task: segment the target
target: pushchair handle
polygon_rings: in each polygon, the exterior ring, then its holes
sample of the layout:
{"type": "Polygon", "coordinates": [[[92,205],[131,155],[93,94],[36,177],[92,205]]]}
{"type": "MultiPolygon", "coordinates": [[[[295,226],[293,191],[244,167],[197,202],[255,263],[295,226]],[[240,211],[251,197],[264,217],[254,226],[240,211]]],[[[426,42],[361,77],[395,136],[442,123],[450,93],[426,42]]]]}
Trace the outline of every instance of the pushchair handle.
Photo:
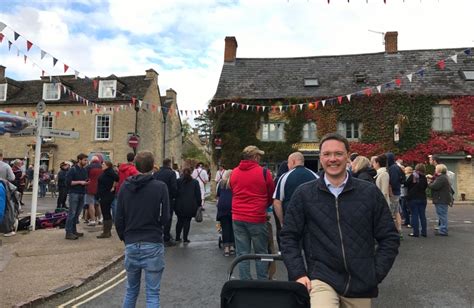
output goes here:
{"type": "Polygon", "coordinates": [[[272,262],[276,260],[278,260],[282,261],[283,257],[279,254],[248,254],[237,257],[233,260],[230,266],[228,274],[228,280],[232,280],[231,279],[235,266],[239,263],[246,260],[255,260],[265,262],[272,262]]]}

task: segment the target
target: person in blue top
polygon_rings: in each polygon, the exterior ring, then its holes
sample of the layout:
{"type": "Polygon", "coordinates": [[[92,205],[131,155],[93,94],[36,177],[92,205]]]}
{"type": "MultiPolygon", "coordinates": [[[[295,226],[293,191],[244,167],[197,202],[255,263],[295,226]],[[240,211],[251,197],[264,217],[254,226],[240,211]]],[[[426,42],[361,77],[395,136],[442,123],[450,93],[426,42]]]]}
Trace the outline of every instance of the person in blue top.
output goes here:
{"type": "Polygon", "coordinates": [[[299,185],[320,178],[317,174],[304,166],[304,155],[300,152],[294,152],[289,155],[287,164],[288,164],[289,171],[283,174],[278,180],[273,196],[274,202],[273,201],[274,210],[282,226],[284,223],[284,215],[293,193],[299,185]]]}

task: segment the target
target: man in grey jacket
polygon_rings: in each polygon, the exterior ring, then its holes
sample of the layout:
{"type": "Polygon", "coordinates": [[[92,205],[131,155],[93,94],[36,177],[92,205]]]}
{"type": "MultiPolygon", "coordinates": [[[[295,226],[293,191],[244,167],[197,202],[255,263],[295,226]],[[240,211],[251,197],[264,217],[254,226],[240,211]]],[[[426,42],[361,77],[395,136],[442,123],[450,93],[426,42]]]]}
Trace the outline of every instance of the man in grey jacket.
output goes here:
{"type": "Polygon", "coordinates": [[[371,298],[378,295],[378,285],[386,277],[394,262],[400,242],[387,202],[376,186],[368,182],[349,176],[345,166],[349,160],[349,144],[347,139],[338,134],[328,134],[322,138],[320,145],[321,152],[320,160],[325,172],[319,179],[308,182],[298,187],[292,197],[286,214],[281,236],[282,255],[290,278],[306,286],[311,295],[311,307],[371,307],[371,298]],[[305,255],[306,267],[301,252],[301,241],[305,255]]]}
{"type": "Polygon", "coordinates": [[[4,162],[3,161],[3,154],[0,150],[0,178],[3,179],[10,181],[13,181],[15,178],[15,176],[10,165],[4,162]]]}

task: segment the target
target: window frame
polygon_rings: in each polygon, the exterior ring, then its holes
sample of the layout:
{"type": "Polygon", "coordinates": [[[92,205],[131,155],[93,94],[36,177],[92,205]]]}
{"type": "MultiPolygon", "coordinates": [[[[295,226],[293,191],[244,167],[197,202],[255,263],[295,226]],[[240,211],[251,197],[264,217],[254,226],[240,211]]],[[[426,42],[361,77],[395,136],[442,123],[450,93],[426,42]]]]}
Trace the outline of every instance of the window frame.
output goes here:
{"type": "Polygon", "coordinates": [[[43,83],[43,90],[42,99],[46,101],[55,101],[60,100],[61,96],[61,94],[60,83],[43,83]],[[50,91],[51,93],[54,91],[51,91],[54,86],[56,87],[56,94],[57,94],[55,98],[51,98],[47,97],[46,92],[47,94],[47,87],[51,87],[50,91]]]}
{"type": "Polygon", "coordinates": [[[450,105],[446,105],[441,104],[433,106],[432,107],[432,123],[431,127],[433,131],[440,132],[451,132],[453,131],[453,127],[452,123],[453,115],[452,106],[450,105]],[[444,116],[444,114],[443,110],[449,110],[449,118],[444,116]],[[445,119],[449,119],[449,127],[445,128],[445,119]],[[437,117],[435,114],[435,110],[439,110],[439,114],[437,117]],[[438,123],[438,127],[434,127],[437,125],[438,123]]]}
{"type": "Polygon", "coordinates": [[[301,141],[308,142],[312,142],[319,141],[319,139],[317,134],[318,130],[317,127],[317,123],[314,121],[309,121],[303,125],[302,135],[301,137],[301,141]],[[309,129],[311,124],[314,124],[314,130],[309,129]],[[311,138],[310,133],[313,132],[314,132],[314,138],[311,138]],[[308,136],[306,139],[305,136],[305,130],[308,134],[308,136]],[[305,127],[308,127],[308,129],[305,129],[305,127]]]}
{"type": "Polygon", "coordinates": [[[350,141],[357,141],[361,140],[362,136],[362,130],[363,124],[359,121],[339,121],[337,125],[337,132],[350,141]],[[349,137],[347,136],[348,130],[347,124],[348,125],[349,123],[351,126],[351,136],[349,137]],[[357,132],[357,137],[354,137],[356,130],[357,132]],[[357,124],[357,131],[355,128],[355,124],[357,124]],[[342,128],[343,125],[343,130],[342,128]]]}
{"type": "Polygon", "coordinates": [[[116,98],[117,88],[117,80],[101,80],[99,81],[98,94],[98,98],[116,98]],[[112,90],[110,95],[104,95],[107,89],[112,89],[112,90]],[[109,86],[106,84],[110,84],[109,86]]]}
{"type": "Polygon", "coordinates": [[[0,89],[4,88],[3,93],[1,90],[0,93],[0,101],[3,102],[7,100],[7,95],[8,83],[4,83],[0,84],[0,89]]]}
{"type": "MultiPolygon", "coordinates": [[[[111,140],[112,124],[112,115],[110,114],[98,114],[95,116],[94,135],[94,140],[99,141],[109,141],[111,140]],[[99,137],[99,133],[98,128],[99,128],[98,123],[99,125],[99,117],[107,117],[108,119],[108,137],[99,137]]],[[[105,132],[100,132],[103,133],[105,132]]]]}
{"type": "Polygon", "coordinates": [[[285,142],[285,133],[284,128],[285,126],[285,122],[262,122],[261,127],[261,132],[260,136],[262,141],[269,142],[285,142]],[[276,135],[276,139],[272,134],[271,128],[272,124],[276,129],[275,128],[276,135]],[[265,139],[265,132],[267,130],[267,136],[265,139]]]}

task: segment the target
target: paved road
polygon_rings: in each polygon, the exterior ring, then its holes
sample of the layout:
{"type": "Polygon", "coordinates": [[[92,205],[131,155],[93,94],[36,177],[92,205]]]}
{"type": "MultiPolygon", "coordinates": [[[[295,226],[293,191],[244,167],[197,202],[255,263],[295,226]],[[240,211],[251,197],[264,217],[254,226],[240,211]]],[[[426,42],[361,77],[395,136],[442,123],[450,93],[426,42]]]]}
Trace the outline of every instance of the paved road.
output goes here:
{"type": "MultiPolygon", "coordinates": [[[[374,300],[374,307],[474,307],[474,221],[474,205],[459,205],[450,211],[450,237],[434,237],[431,229],[428,238],[407,238],[402,242],[400,253],[392,270],[380,287],[380,297],[374,300]]],[[[214,221],[215,211],[209,203],[205,215],[205,221],[200,224],[193,222],[191,229],[191,243],[186,246],[182,245],[166,249],[166,267],[163,278],[161,296],[163,307],[219,307],[219,299],[220,291],[226,279],[226,271],[232,259],[221,256],[223,251],[218,248],[214,221]]],[[[120,307],[124,293],[123,266],[119,264],[102,276],[81,288],[45,304],[44,308],[63,304],[97,287],[98,289],[65,306],[98,307],[120,307]],[[103,285],[106,281],[115,276],[115,280],[103,285]]],[[[435,225],[435,218],[433,207],[429,205],[428,214],[430,229],[435,225]]],[[[144,292],[143,287],[137,307],[144,307],[144,292]]],[[[280,266],[278,277],[283,280],[286,274],[284,267],[280,266]]],[[[405,235],[409,233],[410,229],[405,229],[405,235]]]]}

